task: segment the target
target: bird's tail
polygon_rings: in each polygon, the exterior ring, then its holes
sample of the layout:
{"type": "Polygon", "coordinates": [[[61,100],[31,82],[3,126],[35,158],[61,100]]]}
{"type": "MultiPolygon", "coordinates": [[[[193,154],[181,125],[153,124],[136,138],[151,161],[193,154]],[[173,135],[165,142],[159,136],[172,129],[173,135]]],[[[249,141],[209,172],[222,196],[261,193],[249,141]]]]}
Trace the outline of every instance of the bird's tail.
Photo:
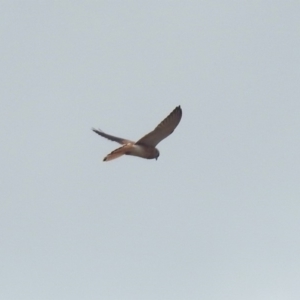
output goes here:
{"type": "Polygon", "coordinates": [[[106,156],[103,160],[104,161],[109,161],[117,158],[125,154],[126,154],[126,153],[128,149],[128,145],[125,145],[121,147],[116,149],[106,156]]]}

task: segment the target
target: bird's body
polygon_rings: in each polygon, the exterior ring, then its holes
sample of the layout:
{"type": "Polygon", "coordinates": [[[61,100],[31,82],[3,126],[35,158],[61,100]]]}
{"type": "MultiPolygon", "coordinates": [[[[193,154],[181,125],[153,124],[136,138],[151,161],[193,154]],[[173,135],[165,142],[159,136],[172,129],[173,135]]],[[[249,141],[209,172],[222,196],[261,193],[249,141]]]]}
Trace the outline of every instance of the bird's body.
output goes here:
{"type": "Polygon", "coordinates": [[[119,157],[123,155],[129,155],[149,159],[157,158],[159,155],[159,153],[157,149],[153,147],[145,146],[138,145],[129,143],[121,147],[116,149],[104,158],[104,161],[107,161],[112,160],[119,157]]]}
{"type": "Polygon", "coordinates": [[[130,155],[148,159],[158,158],[159,152],[156,146],[159,142],[171,134],[180,122],[182,115],[182,109],[178,106],[152,131],[146,135],[136,142],[114,136],[107,134],[100,130],[92,129],[93,131],[101,136],[113,141],[117,142],[122,145],[121,147],[116,149],[109,154],[104,158],[104,161],[109,161],[117,158],[123,155],[130,155]]]}

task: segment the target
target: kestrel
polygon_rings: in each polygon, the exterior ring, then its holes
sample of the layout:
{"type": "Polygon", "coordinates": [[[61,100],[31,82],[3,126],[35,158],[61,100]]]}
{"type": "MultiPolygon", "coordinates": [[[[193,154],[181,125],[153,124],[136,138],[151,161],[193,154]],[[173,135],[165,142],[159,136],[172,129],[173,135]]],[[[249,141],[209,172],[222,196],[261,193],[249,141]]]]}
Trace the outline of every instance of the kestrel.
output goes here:
{"type": "Polygon", "coordinates": [[[109,161],[117,158],[123,155],[130,155],[139,157],[147,159],[157,159],[159,156],[159,150],[156,148],[157,144],[170,135],[175,129],[181,120],[182,114],[181,106],[177,106],[155,129],[147,134],[136,142],[114,136],[107,134],[100,130],[91,129],[96,133],[103,137],[116,142],[123,145],[123,146],[113,151],[104,158],[103,161],[109,161]]]}

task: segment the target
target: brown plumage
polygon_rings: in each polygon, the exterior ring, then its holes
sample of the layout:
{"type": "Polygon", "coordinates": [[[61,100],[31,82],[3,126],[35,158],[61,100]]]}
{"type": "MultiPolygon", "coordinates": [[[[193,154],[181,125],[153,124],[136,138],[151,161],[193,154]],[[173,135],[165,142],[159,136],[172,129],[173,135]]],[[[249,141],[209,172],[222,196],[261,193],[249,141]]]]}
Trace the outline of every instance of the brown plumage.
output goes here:
{"type": "Polygon", "coordinates": [[[103,137],[116,142],[123,145],[122,147],[116,149],[109,154],[104,158],[104,161],[107,161],[115,159],[123,155],[130,155],[148,159],[158,158],[159,152],[157,148],[156,149],[157,144],[170,135],[175,129],[181,120],[182,114],[181,106],[177,106],[154,130],[147,134],[136,142],[121,138],[117,137],[107,134],[100,130],[91,129],[96,133],[103,137]]]}

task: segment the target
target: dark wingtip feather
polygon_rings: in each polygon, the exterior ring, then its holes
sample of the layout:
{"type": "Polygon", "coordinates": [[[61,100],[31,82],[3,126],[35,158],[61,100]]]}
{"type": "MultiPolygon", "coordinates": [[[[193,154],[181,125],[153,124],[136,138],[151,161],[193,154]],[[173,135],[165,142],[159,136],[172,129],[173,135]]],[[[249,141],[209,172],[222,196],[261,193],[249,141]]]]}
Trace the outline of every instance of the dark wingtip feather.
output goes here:
{"type": "Polygon", "coordinates": [[[180,105],[176,107],[170,114],[170,115],[174,113],[176,113],[182,115],[182,110],[180,105]]]}
{"type": "Polygon", "coordinates": [[[94,128],[90,129],[95,132],[96,134],[97,132],[98,131],[94,128]]]}
{"type": "Polygon", "coordinates": [[[103,131],[99,129],[92,128],[92,132],[93,131],[96,133],[101,132],[102,134],[103,131]]]}

